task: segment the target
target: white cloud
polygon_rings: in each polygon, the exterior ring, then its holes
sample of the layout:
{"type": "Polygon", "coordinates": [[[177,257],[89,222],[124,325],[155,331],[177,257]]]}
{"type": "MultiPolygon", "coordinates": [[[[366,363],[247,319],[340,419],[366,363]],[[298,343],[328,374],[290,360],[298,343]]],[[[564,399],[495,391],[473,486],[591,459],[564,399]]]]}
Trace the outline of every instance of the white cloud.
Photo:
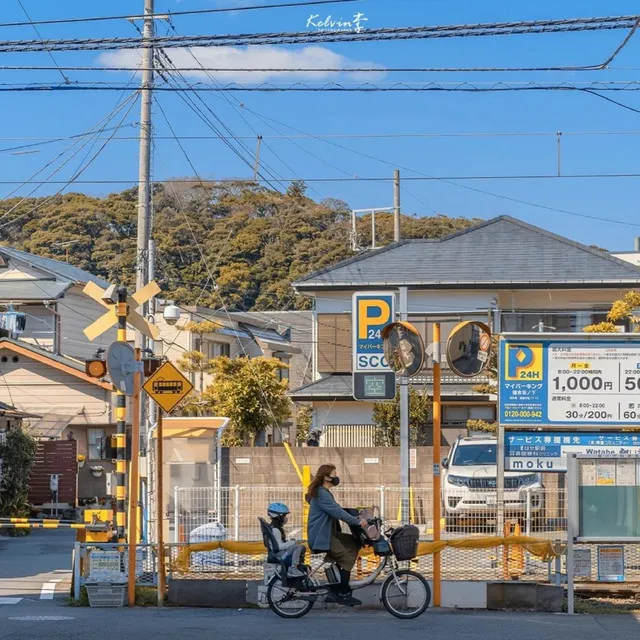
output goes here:
{"type": "MultiPolygon", "coordinates": [[[[208,69],[233,69],[229,71],[212,71],[208,73],[223,83],[247,83],[266,82],[289,83],[303,80],[308,82],[334,80],[376,81],[383,77],[383,72],[363,72],[343,73],[315,71],[297,72],[279,72],[274,69],[291,69],[302,68],[311,69],[334,68],[378,68],[374,62],[357,61],[320,46],[309,46],[298,49],[287,49],[275,46],[248,46],[244,47],[194,47],[190,50],[183,48],[166,49],[166,53],[177,68],[195,68],[199,70],[183,72],[185,76],[193,80],[211,82],[206,72],[199,69],[199,64],[208,69]],[[241,72],[236,69],[256,69],[270,69],[257,72],[241,72]]],[[[106,67],[111,68],[140,66],[141,55],[135,49],[101,53],[98,61],[106,67]]]]}

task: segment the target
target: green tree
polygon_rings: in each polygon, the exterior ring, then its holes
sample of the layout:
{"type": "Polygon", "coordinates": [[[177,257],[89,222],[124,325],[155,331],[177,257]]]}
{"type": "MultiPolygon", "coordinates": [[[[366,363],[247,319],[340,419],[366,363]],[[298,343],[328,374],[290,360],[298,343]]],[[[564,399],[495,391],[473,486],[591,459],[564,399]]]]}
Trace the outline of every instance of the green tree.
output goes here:
{"type": "Polygon", "coordinates": [[[311,405],[298,405],[296,412],[296,440],[298,444],[303,444],[307,442],[309,438],[311,430],[313,417],[313,410],[311,405]]]}
{"type": "Polygon", "coordinates": [[[36,441],[21,429],[14,428],[7,433],[3,442],[0,442],[0,517],[26,517],[30,511],[30,504],[28,499],[29,481],[32,468],[35,462],[36,446],[36,441]]]}
{"type": "MultiPolygon", "coordinates": [[[[253,183],[240,182],[218,183],[186,178],[153,186],[154,227],[153,234],[156,245],[156,277],[166,296],[178,303],[243,310],[301,309],[310,306],[309,298],[294,295],[291,282],[311,271],[327,267],[353,255],[350,244],[350,208],[345,202],[330,198],[318,203],[307,196],[305,183],[292,182],[286,193],[275,192],[253,183]]],[[[0,241],[36,254],[64,260],[68,242],[70,263],[90,271],[109,281],[133,286],[135,277],[137,189],[129,189],[100,198],[74,192],[54,197],[0,200],[0,212],[4,226],[0,230],[0,241]]],[[[467,228],[477,221],[464,218],[402,216],[403,238],[438,238],[467,228]]],[[[393,215],[376,214],[378,246],[393,242],[393,215]]],[[[370,242],[370,220],[358,219],[358,237],[363,246],[370,242]]]]}
{"type": "Polygon", "coordinates": [[[249,359],[243,357],[234,359],[219,357],[213,361],[214,381],[205,389],[201,399],[208,403],[208,409],[220,416],[224,416],[230,418],[230,424],[225,434],[226,444],[243,444],[254,446],[257,438],[270,427],[276,428],[291,416],[291,402],[287,394],[287,382],[278,380],[278,371],[288,366],[274,358],[260,357],[249,359]]]}
{"type": "Polygon", "coordinates": [[[196,349],[186,352],[178,359],[177,364],[179,368],[188,373],[197,373],[199,376],[199,391],[204,392],[204,373],[213,373],[213,359],[210,359],[203,351],[204,338],[220,329],[223,326],[215,321],[207,320],[201,321],[190,321],[183,329],[197,336],[196,345],[196,349]]]}
{"type": "MultiPolygon", "coordinates": [[[[433,417],[432,399],[424,392],[410,387],[409,394],[409,422],[410,442],[412,446],[425,446],[430,439],[432,433],[433,417]]],[[[373,417],[376,427],[375,442],[376,446],[396,447],[400,445],[400,416],[399,393],[393,402],[375,403],[373,411],[373,417]]]]}

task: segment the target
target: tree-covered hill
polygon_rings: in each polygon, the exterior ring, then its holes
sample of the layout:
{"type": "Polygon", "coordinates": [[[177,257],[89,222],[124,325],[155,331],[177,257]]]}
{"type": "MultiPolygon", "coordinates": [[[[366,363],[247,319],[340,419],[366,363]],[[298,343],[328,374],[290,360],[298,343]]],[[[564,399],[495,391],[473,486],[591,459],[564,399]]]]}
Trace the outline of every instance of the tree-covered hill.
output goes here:
{"type": "MultiPolygon", "coordinates": [[[[180,303],[219,307],[222,299],[229,307],[244,310],[304,308],[308,301],[293,294],[290,283],[297,278],[351,256],[350,213],[348,205],[340,200],[328,199],[318,203],[305,196],[305,185],[295,183],[283,194],[245,183],[202,183],[186,180],[154,185],[153,208],[157,261],[156,277],[168,297],[180,303]],[[214,291],[213,280],[218,284],[219,292],[214,291]]],[[[0,202],[0,216],[5,226],[0,227],[0,242],[40,255],[65,260],[68,251],[69,262],[111,281],[133,285],[136,237],[137,191],[132,189],[100,198],[77,193],[51,197],[5,200],[0,202]]],[[[464,218],[402,216],[402,234],[404,238],[438,238],[466,228],[478,221],[464,218]]],[[[376,217],[377,245],[382,246],[393,240],[393,215],[378,213],[376,217]]],[[[370,217],[358,220],[358,241],[361,246],[370,246],[370,217]]]]}

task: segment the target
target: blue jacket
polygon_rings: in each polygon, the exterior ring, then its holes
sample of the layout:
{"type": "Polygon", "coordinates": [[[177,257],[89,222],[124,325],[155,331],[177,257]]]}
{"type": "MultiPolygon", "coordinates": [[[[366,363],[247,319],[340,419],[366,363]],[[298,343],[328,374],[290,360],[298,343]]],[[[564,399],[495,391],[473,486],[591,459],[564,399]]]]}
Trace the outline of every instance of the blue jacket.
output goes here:
{"type": "Polygon", "coordinates": [[[338,504],[330,491],[323,487],[319,487],[316,497],[311,498],[308,522],[307,540],[310,548],[313,552],[322,552],[330,550],[332,532],[334,525],[339,520],[353,526],[359,526],[359,519],[349,514],[338,504]]]}

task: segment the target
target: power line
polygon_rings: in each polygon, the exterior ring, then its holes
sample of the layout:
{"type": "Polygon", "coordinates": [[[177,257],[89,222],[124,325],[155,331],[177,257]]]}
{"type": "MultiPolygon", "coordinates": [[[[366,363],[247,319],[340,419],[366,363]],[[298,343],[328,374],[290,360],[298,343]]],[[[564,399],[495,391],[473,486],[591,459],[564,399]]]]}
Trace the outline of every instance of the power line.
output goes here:
{"type": "MultiPolygon", "coordinates": [[[[58,191],[54,194],[46,198],[28,211],[5,223],[0,226],[0,230],[32,214],[54,198],[61,194],[64,189],[76,181],[79,176],[86,171],[109,143],[108,138],[100,147],[96,153],[87,161],[88,153],[83,160],[82,164],[58,191]]],[[[140,91],[136,91],[131,97],[129,106],[124,114],[118,124],[122,124],[129,114],[135,104],[140,91]]],[[[117,132],[117,128],[113,131],[113,136],[117,132]]],[[[120,106],[123,107],[126,105],[126,101],[120,106]]]]}
{"type": "Polygon", "coordinates": [[[515,22],[385,28],[381,29],[363,29],[359,31],[340,31],[296,32],[168,36],[145,39],[137,37],[124,37],[69,39],[53,39],[42,42],[38,40],[17,40],[0,42],[0,51],[7,52],[70,51],[157,48],[234,46],[251,45],[270,45],[343,42],[354,42],[488,36],[578,32],[623,29],[633,29],[637,24],[640,16],[632,15],[515,22]]]}
{"type": "MultiPolygon", "coordinates": [[[[220,135],[219,129],[194,101],[191,95],[183,89],[179,94],[180,97],[195,114],[216,133],[220,135]]],[[[253,166],[251,161],[246,158],[242,151],[237,149],[228,139],[222,139],[223,143],[230,148],[237,157],[252,170],[253,166]]],[[[234,134],[227,126],[210,108],[199,95],[194,96],[199,100],[202,105],[231,136],[234,140],[234,134]]],[[[257,175],[275,191],[278,189],[266,179],[262,173],[258,170],[257,175]]],[[[267,167],[267,172],[274,181],[282,183],[267,167]]],[[[237,141],[245,153],[251,153],[243,142],[237,141]]],[[[163,52],[158,52],[163,54],[170,65],[173,64],[168,56],[163,52]]],[[[168,82],[172,83],[172,79],[163,78],[168,82]]]]}
{"type": "MultiPolygon", "coordinates": [[[[221,67],[213,68],[204,66],[189,48],[189,52],[199,66],[195,67],[174,67],[174,71],[185,72],[217,72],[239,72],[243,73],[272,72],[285,73],[289,72],[300,73],[316,72],[329,73],[385,73],[406,72],[410,73],[489,72],[555,72],[596,71],[606,69],[610,69],[610,65],[630,41],[640,24],[639,19],[617,48],[602,62],[589,65],[581,65],[510,67],[386,67],[379,66],[371,67],[284,67],[276,68],[272,67],[256,68],[221,67]]],[[[65,67],[64,70],[83,71],[115,71],[138,72],[149,71],[156,72],[156,68],[147,69],[140,66],[133,67],[81,66],[65,67]]],[[[31,66],[20,65],[8,66],[0,66],[0,70],[18,71],[45,71],[57,69],[63,69],[54,61],[57,67],[31,66]]],[[[179,36],[174,26],[169,22],[172,30],[179,36]]]]}
{"type": "MultiPolygon", "coordinates": [[[[256,10],[324,5],[353,3],[361,0],[316,0],[314,1],[302,1],[289,3],[267,4],[195,10],[176,11],[163,14],[155,14],[151,17],[155,19],[164,19],[183,16],[238,12],[256,10]]],[[[121,15],[81,17],[75,18],[64,18],[22,22],[0,23],[0,27],[14,27],[34,25],[70,24],[119,20],[142,20],[146,17],[142,15],[121,15]]]]}
{"type": "MultiPolygon", "coordinates": [[[[263,139],[281,140],[302,139],[383,139],[422,138],[511,137],[550,137],[557,138],[558,134],[563,137],[574,136],[635,136],[640,135],[640,130],[598,131],[571,131],[557,130],[559,131],[470,132],[417,132],[395,133],[359,133],[305,134],[280,134],[276,135],[260,134],[263,139]]],[[[0,136],[0,141],[37,141],[30,144],[0,149],[0,153],[36,146],[70,140],[75,138],[86,137],[89,133],[83,133],[62,137],[14,136],[0,136]]],[[[172,140],[176,137],[181,140],[209,140],[222,138],[235,139],[255,140],[256,135],[219,136],[215,135],[186,135],[168,136],[159,134],[154,136],[154,140],[172,140]]],[[[112,141],[139,141],[138,136],[115,136],[112,141]]],[[[130,123],[120,128],[137,127],[139,123],[130,123]]]]}
{"type": "MultiPolygon", "coordinates": [[[[33,28],[40,41],[43,42],[45,41],[36,25],[31,18],[26,9],[22,1],[23,0],[17,0],[18,3],[30,24],[33,28]]],[[[66,84],[70,83],[70,80],[65,74],[59,66],[52,52],[47,52],[50,58],[54,64],[56,68],[62,76],[66,84]]]]}
{"type": "MultiPolygon", "coordinates": [[[[592,219],[630,226],[640,226],[632,223],[628,223],[617,220],[611,220],[558,208],[531,202],[463,184],[455,181],[465,178],[446,178],[430,176],[411,168],[400,165],[364,152],[359,151],[330,140],[321,139],[324,143],[350,152],[363,157],[376,161],[389,166],[413,173],[420,180],[437,180],[455,187],[525,205],[583,218],[592,219]]],[[[271,118],[267,117],[267,119],[283,126],[298,133],[306,133],[296,128],[271,118]]],[[[414,179],[410,176],[404,176],[403,182],[414,179]]],[[[391,178],[385,178],[385,180],[390,182],[391,178]]]]}
{"type": "MultiPolygon", "coordinates": [[[[211,85],[200,82],[179,85],[175,83],[154,88],[154,92],[166,92],[170,93],[190,91],[195,93],[210,92],[256,92],[279,93],[283,92],[334,93],[420,93],[428,92],[445,93],[491,93],[544,91],[621,92],[640,91],[640,81],[634,80],[621,81],[580,82],[551,84],[536,82],[493,82],[489,83],[473,82],[412,84],[401,82],[389,84],[377,84],[368,82],[357,85],[347,85],[330,81],[320,86],[298,82],[287,85],[278,85],[266,82],[259,85],[246,85],[235,83],[211,85]]],[[[93,81],[68,84],[32,83],[0,83],[0,92],[108,91],[127,91],[126,83],[112,83],[93,81]]]]}
{"type": "MultiPolygon", "coordinates": [[[[458,180],[480,181],[491,180],[560,180],[583,179],[610,179],[639,178],[640,174],[636,172],[563,174],[518,174],[508,175],[500,174],[437,176],[422,174],[410,168],[399,167],[403,169],[419,175],[413,176],[403,176],[402,180],[414,182],[458,180]]],[[[288,183],[299,180],[316,183],[345,182],[392,182],[394,177],[382,176],[324,177],[306,177],[291,176],[277,178],[277,182],[288,183]]],[[[210,185],[225,184],[254,184],[268,181],[264,178],[256,180],[252,178],[202,178],[203,182],[210,185]]],[[[129,184],[137,181],[133,178],[127,179],[90,179],[73,181],[77,184],[129,184]]],[[[67,181],[35,180],[28,181],[14,180],[0,180],[0,185],[23,184],[61,184],[67,181]]],[[[195,181],[191,178],[168,178],[156,180],[156,184],[177,184],[195,181]]],[[[353,149],[346,149],[354,153],[361,153],[353,149]]],[[[380,158],[370,157],[372,159],[383,162],[380,158]]]]}

